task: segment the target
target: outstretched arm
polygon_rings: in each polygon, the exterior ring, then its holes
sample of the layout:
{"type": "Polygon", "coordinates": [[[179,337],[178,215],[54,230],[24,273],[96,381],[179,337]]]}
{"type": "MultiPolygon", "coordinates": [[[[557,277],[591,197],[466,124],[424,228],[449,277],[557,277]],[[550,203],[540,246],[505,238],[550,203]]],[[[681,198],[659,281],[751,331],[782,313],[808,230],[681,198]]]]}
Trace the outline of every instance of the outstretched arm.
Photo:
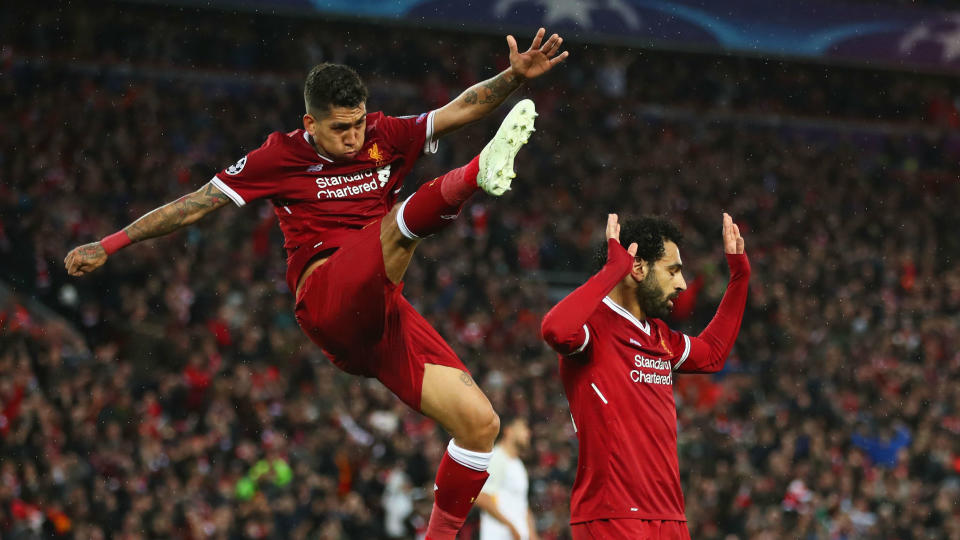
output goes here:
{"type": "Polygon", "coordinates": [[[631,270],[638,246],[633,242],[625,251],[619,242],[620,225],[616,214],[609,214],[606,232],[608,240],[608,255],[607,262],[603,268],[583,285],[573,291],[546,314],[542,322],[541,331],[545,341],[560,354],[569,355],[582,352],[589,343],[589,336],[586,327],[586,321],[599,305],[603,299],[631,270]]]}
{"type": "Polygon", "coordinates": [[[129,244],[164,235],[196,222],[208,213],[227,204],[231,200],[212,183],[208,183],[196,191],[158,208],[143,216],[122,230],[99,241],[76,247],[68,253],[64,261],[68,274],[76,277],[92,271],[104,264],[108,256],[129,244]]]}
{"type": "Polygon", "coordinates": [[[546,29],[540,28],[529,49],[521,54],[518,50],[517,43],[513,36],[506,37],[510,53],[510,67],[492,78],[474,85],[466,90],[455,99],[437,111],[434,116],[434,132],[436,136],[441,136],[480,119],[494,110],[515,90],[526,80],[540,76],[565,59],[569,55],[568,51],[558,54],[563,39],[555,33],[541,46],[546,29]]]}
{"type": "Polygon", "coordinates": [[[674,367],[676,371],[691,373],[711,373],[721,371],[737,337],[743,318],[751,270],[744,248],[744,242],[739,233],[739,229],[728,214],[724,214],[723,225],[723,234],[726,256],[731,274],[727,289],[715,315],[706,328],[696,337],[691,337],[689,355],[674,367]]]}

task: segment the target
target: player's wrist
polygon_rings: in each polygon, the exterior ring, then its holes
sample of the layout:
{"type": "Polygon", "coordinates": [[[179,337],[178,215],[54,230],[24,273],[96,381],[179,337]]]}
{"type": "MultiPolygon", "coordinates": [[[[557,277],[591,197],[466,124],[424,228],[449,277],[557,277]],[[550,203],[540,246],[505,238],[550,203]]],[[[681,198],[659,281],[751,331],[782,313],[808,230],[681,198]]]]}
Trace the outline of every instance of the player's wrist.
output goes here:
{"type": "Polygon", "coordinates": [[[632,264],[633,258],[618,240],[614,238],[609,238],[608,241],[607,260],[607,264],[628,269],[632,264]]]}
{"type": "Polygon", "coordinates": [[[741,276],[750,276],[751,270],[749,260],[745,252],[743,253],[726,253],[725,255],[729,267],[731,271],[731,279],[741,276]]]}
{"type": "Polygon", "coordinates": [[[526,81],[526,77],[519,72],[512,66],[509,66],[504,73],[504,79],[508,82],[513,84],[518,87],[526,81]]]}
{"type": "Polygon", "coordinates": [[[107,256],[109,256],[132,243],[132,241],[124,229],[102,238],[99,243],[104,250],[107,256]]]}

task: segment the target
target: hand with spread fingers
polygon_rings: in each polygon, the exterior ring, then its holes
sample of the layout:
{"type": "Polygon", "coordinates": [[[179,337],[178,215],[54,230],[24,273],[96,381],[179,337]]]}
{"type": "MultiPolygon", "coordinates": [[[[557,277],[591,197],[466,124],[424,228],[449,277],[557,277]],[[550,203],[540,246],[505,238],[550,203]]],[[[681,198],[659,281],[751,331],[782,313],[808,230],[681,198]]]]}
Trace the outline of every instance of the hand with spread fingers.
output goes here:
{"type": "Polygon", "coordinates": [[[546,32],[544,28],[540,28],[535,36],[529,49],[523,53],[519,52],[516,39],[511,35],[506,36],[507,43],[510,51],[509,58],[513,73],[525,79],[531,79],[544,74],[569,56],[569,51],[558,52],[564,39],[557,34],[552,35],[543,43],[543,39],[546,32]]]}

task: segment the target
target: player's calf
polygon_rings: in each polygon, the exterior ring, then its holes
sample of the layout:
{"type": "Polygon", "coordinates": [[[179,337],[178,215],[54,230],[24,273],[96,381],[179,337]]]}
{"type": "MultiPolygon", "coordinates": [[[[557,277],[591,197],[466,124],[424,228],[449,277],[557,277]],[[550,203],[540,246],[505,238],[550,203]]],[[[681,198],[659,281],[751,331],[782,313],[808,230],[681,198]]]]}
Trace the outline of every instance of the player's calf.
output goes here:
{"type": "Polygon", "coordinates": [[[449,172],[422,186],[401,205],[397,218],[397,225],[406,238],[416,240],[435,233],[449,225],[459,214],[465,202],[479,189],[497,197],[510,189],[511,181],[516,175],[513,165],[515,156],[534,130],[535,108],[532,100],[526,99],[521,101],[508,113],[497,132],[477,157],[464,166],[449,172]]]}
{"type": "Polygon", "coordinates": [[[492,449],[500,427],[500,421],[488,399],[478,387],[468,373],[451,367],[427,364],[424,374],[420,408],[423,413],[438,421],[453,437],[441,462],[435,482],[435,504],[428,527],[427,538],[433,540],[452,540],[464,522],[488,476],[486,470],[492,455],[492,449]]]}

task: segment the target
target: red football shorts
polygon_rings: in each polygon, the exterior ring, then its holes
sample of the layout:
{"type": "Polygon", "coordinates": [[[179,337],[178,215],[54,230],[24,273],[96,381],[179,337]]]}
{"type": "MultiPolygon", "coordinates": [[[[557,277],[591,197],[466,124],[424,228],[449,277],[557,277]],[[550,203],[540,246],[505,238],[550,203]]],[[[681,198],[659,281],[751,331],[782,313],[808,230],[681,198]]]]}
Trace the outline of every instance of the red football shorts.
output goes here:
{"type": "Polygon", "coordinates": [[[686,522],[676,521],[629,519],[604,519],[572,524],[572,540],[690,540],[689,533],[686,522]]]}
{"type": "Polygon", "coordinates": [[[380,238],[380,220],[352,234],[334,254],[305,279],[295,306],[296,319],[302,329],[326,354],[337,367],[348,373],[376,378],[413,409],[419,411],[425,363],[443,365],[469,372],[446,342],[406,300],[401,293],[403,287],[392,283],[386,276],[380,238]]]}

